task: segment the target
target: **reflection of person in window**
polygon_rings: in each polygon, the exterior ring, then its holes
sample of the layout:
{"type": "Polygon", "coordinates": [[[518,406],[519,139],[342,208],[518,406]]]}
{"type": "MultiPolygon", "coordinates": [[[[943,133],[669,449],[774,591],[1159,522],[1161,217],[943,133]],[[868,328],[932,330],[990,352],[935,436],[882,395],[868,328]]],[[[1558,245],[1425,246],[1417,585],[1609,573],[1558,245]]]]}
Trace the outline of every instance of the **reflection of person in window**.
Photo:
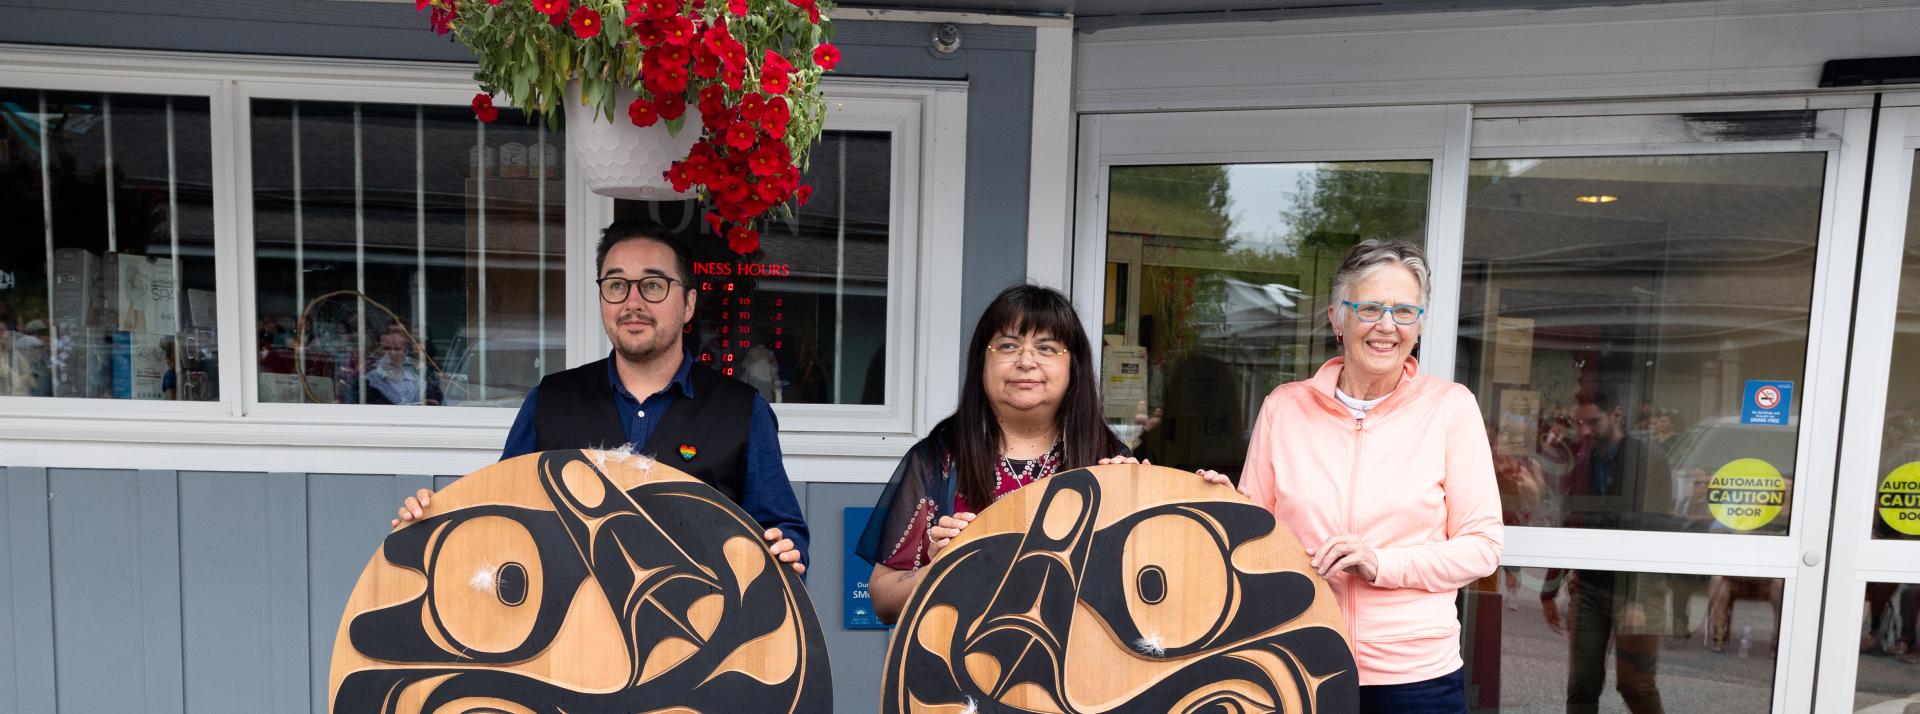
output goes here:
{"type": "Polygon", "coordinates": [[[366,404],[421,405],[435,406],[442,402],[437,378],[422,379],[420,366],[412,354],[412,343],[405,328],[400,323],[391,323],[382,335],[378,356],[366,376],[366,383],[370,388],[366,395],[366,404]]]}
{"type": "Polygon", "coordinates": [[[772,403],[780,403],[781,396],[778,384],[778,366],[774,353],[765,347],[756,345],[747,350],[738,372],[738,378],[759,392],[763,400],[772,403]]]}
{"type": "MultiPolygon", "coordinates": [[[[1614,643],[1616,687],[1630,711],[1638,713],[1664,711],[1656,680],[1660,633],[1670,624],[1666,611],[1667,575],[1581,570],[1564,579],[1570,592],[1566,628],[1571,630],[1567,703],[1569,712],[1595,712],[1606,677],[1605,659],[1610,639],[1614,643]]],[[[1574,415],[1581,437],[1568,483],[1566,527],[1670,530],[1675,521],[1671,514],[1671,470],[1661,449],[1627,432],[1625,415],[1612,391],[1602,387],[1580,399],[1574,415]]],[[[1556,586],[1548,586],[1540,594],[1545,620],[1555,632],[1563,631],[1556,586]]],[[[1558,582],[1559,571],[1552,571],[1547,582],[1558,582]]]]}
{"type": "Polygon", "coordinates": [[[1135,456],[1143,460],[1192,471],[1204,469],[1233,474],[1240,472],[1247,449],[1245,415],[1239,399],[1240,383],[1227,363],[1211,357],[1195,355],[1180,363],[1172,372],[1165,389],[1165,414],[1142,435],[1135,456]]]}

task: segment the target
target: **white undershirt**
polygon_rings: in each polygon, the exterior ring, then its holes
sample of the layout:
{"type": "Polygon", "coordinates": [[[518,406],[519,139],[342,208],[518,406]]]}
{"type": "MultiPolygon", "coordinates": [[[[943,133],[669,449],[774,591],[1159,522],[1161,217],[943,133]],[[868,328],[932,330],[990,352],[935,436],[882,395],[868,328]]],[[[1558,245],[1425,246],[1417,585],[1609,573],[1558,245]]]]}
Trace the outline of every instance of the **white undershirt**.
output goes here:
{"type": "Polygon", "coordinates": [[[1354,419],[1359,420],[1364,419],[1369,411],[1391,395],[1391,392],[1376,398],[1368,400],[1359,399],[1348,394],[1336,387],[1336,396],[1352,414],[1354,419]]]}

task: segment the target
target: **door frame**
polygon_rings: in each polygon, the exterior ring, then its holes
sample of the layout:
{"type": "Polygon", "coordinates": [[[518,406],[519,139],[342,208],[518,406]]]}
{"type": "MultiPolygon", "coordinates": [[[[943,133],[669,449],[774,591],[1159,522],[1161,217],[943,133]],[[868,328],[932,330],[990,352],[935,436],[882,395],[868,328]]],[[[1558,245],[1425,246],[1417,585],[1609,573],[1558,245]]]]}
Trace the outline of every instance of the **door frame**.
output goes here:
{"type": "Polygon", "coordinates": [[[1793,521],[1786,536],[1579,530],[1509,526],[1502,566],[1579,568],[1780,578],[1786,581],[1772,698],[1775,712],[1805,711],[1812,707],[1818,652],[1826,593],[1828,552],[1843,403],[1846,392],[1847,337],[1854,321],[1853,287],[1860,258],[1858,238],[1873,113],[1870,94],[1810,95],[1478,106],[1461,104],[1081,115],[1079,123],[1072,295],[1090,334],[1101,335],[1098,306],[1103,305],[1109,170],[1114,166],[1420,159],[1433,161],[1427,244],[1434,283],[1420,369],[1451,380],[1456,359],[1469,160],[1491,158],[1752,153],[1816,150],[1827,154],[1798,423],[1816,426],[1797,430],[1793,521]],[[1519,145],[1475,146],[1474,119],[1581,117],[1775,110],[1826,110],[1827,133],[1805,140],[1703,142],[1699,139],[1575,135],[1519,145]]]}
{"type": "Polygon", "coordinates": [[[1871,533],[1874,518],[1873,496],[1881,479],[1880,460],[1888,387],[1892,377],[1895,325],[1915,161],[1920,149],[1920,90],[1883,94],[1865,221],[1854,235],[1862,243],[1850,357],[1848,387],[1837,472],[1860,476],[1840,479],[1835,483],[1826,595],[1816,708],[1820,711],[1853,711],[1860,655],[1856,643],[1864,607],[1865,586],[1870,582],[1920,584],[1920,568],[1888,565],[1894,563],[1920,563],[1920,541],[1873,540],[1871,533]]]}

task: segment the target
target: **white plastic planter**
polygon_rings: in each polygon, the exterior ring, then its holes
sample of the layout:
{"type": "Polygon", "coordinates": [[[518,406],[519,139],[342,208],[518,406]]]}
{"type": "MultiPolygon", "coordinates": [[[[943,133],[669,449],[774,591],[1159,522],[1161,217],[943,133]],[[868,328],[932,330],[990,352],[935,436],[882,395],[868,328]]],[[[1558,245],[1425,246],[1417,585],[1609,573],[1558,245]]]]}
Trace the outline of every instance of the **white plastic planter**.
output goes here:
{"type": "Polygon", "coordinates": [[[694,194],[675,192],[663,174],[674,162],[686,156],[700,134],[700,115],[696,107],[688,105],[679,136],[670,135],[664,120],[650,127],[636,127],[626,116],[626,109],[637,97],[631,90],[622,88],[616,92],[614,121],[610,125],[604,116],[580,102],[580,82],[574,81],[569,86],[566,101],[566,122],[567,142],[590,190],[597,194],[618,199],[653,201],[687,199],[694,194]]]}

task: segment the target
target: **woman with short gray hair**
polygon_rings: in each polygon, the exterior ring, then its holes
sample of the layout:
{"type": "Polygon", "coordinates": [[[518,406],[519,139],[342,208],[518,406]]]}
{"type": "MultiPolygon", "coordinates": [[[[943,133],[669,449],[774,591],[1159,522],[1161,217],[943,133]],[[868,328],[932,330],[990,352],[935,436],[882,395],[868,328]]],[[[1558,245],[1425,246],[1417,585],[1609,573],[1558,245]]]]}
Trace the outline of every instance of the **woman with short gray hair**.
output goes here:
{"type": "MultiPolygon", "coordinates": [[[[1327,317],[1343,353],[1323,365],[1311,380],[1281,385],[1267,397],[1254,428],[1239,488],[1270,511],[1300,539],[1318,573],[1327,578],[1344,612],[1359,671],[1362,712],[1466,712],[1464,677],[1454,603],[1456,590],[1496,570],[1503,541],[1501,510],[1489,443],[1475,397],[1463,386],[1419,371],[1411,354],[1421,335],[1431,289],[1426,255],[1418,245],[1398,240],[1366,240],[1350,249],[1334,278],[1327,317]]],[[[1223,484],[1227,478],[1210,472],[1202,475],[1223,484]]]]}

